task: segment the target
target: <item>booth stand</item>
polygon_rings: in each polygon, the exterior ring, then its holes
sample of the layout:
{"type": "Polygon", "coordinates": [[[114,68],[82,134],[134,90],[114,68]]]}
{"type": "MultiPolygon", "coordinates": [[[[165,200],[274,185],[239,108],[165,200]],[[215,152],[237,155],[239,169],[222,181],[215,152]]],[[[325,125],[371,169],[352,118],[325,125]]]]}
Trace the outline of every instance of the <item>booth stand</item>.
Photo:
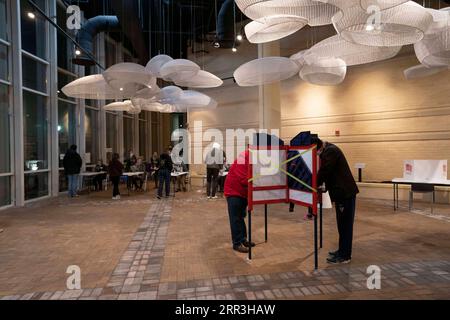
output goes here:
{"type": "MultiPolygon", "coordinates": [[[[248,241],[252,242],[252,215],[255,205],[264,205],[265,231],[265,242],[268,242],[268,206],[271,204],[286,204],[293,203],[300,206],[310,208],[314,218],[314,251],[315,269],[318,269],[318,257],[319,245],[322,249],[323,241],[322,233],[323,225],[323,220],[321,196],[318,191],[317,180],[317,174],[319,166],[319,161],[316,145],[296,147],[298,146],[249,146],[250,153],[248,171],[248,241]]],[[[248,259],[252,260],[253,250],[250,246],[248,255],[248,259]]]]}

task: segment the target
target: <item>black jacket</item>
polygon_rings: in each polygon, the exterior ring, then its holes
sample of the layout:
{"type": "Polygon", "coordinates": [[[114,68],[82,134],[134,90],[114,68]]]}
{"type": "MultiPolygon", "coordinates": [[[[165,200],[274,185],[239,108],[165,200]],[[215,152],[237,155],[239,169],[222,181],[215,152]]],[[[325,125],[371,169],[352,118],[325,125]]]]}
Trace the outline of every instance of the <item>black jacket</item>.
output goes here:
{"type": "Polygon", "coordinates": [[[80,156],[77,152],[70,149],[66,152],[66,153],[63,160],[63,164],[65,172],[66,175],[70,175],[79,174],[81,169],[82,164],[82,160],[80,156]]]}
{"type": "Polygon", "coordinates": [[[120,177],[123,173],[124,166],[123,165],[119,160],[112,160],[109,164],[108,168],[108,172],[111,178],[112,177],[120,177]]]}
{"type": "Polygon", "coordinates": [[[170,155],[166,153],[164,153],[160,155],[160,169],[165,169],[167,170],[172,171],[173,167],[173,163],[170,155]]]}
{"type": "Polygon", "coordinates": [[[334,144],[326,143],[323,151],[320,156],[321,160],[321,164],[318,176],[318,185],[321,186],[324,182],[330,194],[330,197],[333,202],[339,202],[351,198],[360,192],[358,188],[346,159],[342,151],[334,144]]]}

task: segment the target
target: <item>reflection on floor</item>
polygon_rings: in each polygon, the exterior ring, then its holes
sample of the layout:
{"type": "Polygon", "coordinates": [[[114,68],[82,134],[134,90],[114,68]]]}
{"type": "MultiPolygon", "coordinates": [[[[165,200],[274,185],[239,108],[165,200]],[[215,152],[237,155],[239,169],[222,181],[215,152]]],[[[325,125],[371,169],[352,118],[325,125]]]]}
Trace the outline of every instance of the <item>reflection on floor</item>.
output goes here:
{"type": "Polygon", "coordinates": [[[269,207],[269,242],[264,244],[264,223],[261,208],[257,208],[253,221],[254,238],[257,243],[252,262],[248,261],[247,256],[231,251],[229,223],[224,199],[208,200],[198,191],[177,194],[175,198],[156,200],[153,189],[146,193],[132,193],[131,197],[123,196],[121,201],[111,201],[110,192],[94,193],[70,200],[64,197],[34,204],[30,207],[0,212],[0,227],[6,230],[0,234],[0,295],[5,299],[327,299],[332,298],[393,299],[398,298],[415,299],[438,298],[450,299],[450,206],[436,206],[434,216],[427,214],[426,204],[415,203],[416,211],[411,213],[404,210],[394,213],[391,202],[381,201],[358,200],[353,259],[351,265],[331,266],[325,263],[327,252],[335,248],[337,240],[334,213],[330,210],[324,212],[324,247],[320,253],[320,271],[313,272],[313,223],[303,219],[305,209],[297,207],[295,213],[289,213],[287,205],[274,205],[269,207]],[[367,290],[367,268],[370,264],[380,266],[382,273],[381,290],[367,290]],[[66,272],[69,265],[78,265],[81,269],[81,290],[67,290],[66,281],[69,276],[66,272]]]}

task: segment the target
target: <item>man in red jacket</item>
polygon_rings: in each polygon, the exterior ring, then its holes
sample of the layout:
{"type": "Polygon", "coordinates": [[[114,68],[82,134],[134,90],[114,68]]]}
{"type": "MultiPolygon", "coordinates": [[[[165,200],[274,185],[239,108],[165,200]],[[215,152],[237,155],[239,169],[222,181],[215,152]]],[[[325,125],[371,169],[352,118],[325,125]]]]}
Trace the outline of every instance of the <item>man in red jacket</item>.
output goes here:
{"type": "Polygon", "coordinates": [[[248,180],[249,152],[248,150],[239,155],[231,167],[225,181],[224,193],[227,200],[233,247],[234,250],[242,253],[248,253],[248,249],[251,244],[252,248],[256,244],[247,242],[247,230],[245,222],[246,212],[247,214],[248,180]]]}

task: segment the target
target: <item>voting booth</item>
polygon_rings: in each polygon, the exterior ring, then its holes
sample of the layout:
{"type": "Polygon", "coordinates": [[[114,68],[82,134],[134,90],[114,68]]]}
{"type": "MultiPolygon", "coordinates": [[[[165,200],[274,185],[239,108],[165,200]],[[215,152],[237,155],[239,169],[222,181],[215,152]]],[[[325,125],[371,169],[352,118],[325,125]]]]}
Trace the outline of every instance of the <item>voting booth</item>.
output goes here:
{"type": "Polygon", "coordinates": [[[427,182],[432,182],[447,181],[448,171],[448,164],[447,160],[405,160],[403,167],[403,179],[410,181],[427,182]]]}
{"type": "MultiPolygon", "coordinates": [[[[317,175],[319,167],[319,161],[316,145],[300,146],[287,146],[275,136],[257,136],[255,145],[249,146],[248,189],[248,237],[251,242],[252,231],[251,217],[255,206],[264,204],[265,220],[265,241],[268,242],[268,205],[280,203],[293,203],[300,206],[310,208],[314,216],[314,235],[315,267],[318,268],[318,226],[317,218],[320,212],[320,241],[322,245],[322,208],[317,183],[317,175]]],[[[249,247],[249,259],[252,260],[252,249],[249,247]]]]}

